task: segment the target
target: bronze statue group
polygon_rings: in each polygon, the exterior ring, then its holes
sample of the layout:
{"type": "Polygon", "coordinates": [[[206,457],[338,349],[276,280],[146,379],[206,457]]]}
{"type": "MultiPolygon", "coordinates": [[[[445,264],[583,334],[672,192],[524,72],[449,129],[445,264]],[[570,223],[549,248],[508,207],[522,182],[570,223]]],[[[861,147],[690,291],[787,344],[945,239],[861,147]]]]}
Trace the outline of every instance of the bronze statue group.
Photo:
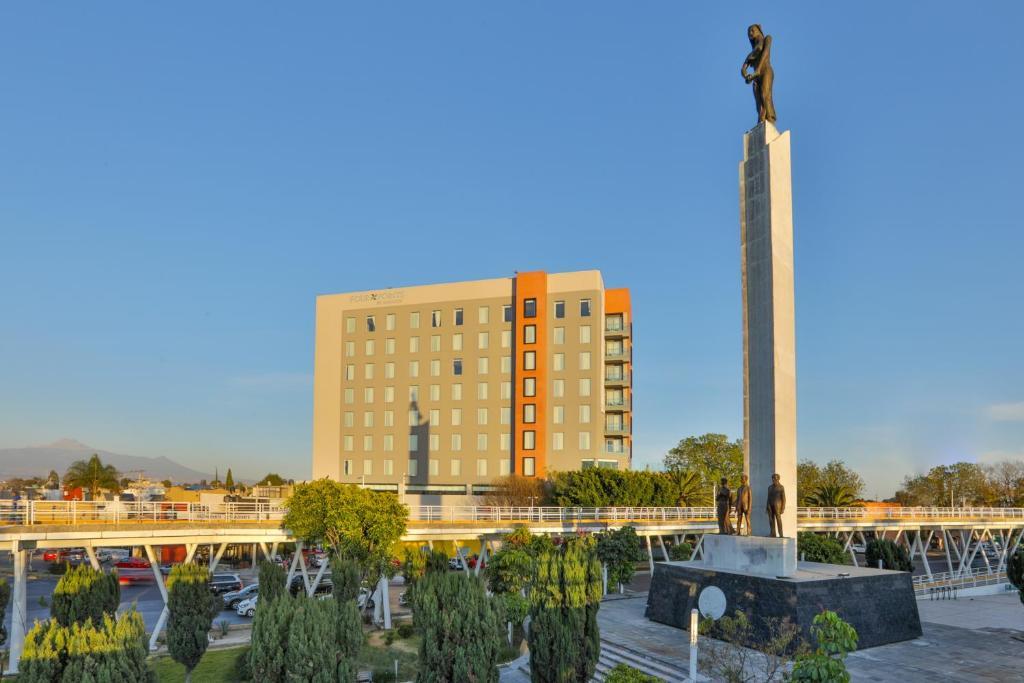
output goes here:
{"type": "MultiPolygon", "coordinates": [[[[752,496],[747,474],[743,474],[734,498],[726,477],[722,477],[715,498],[719,530],[719,534],[738,535],[751,535],[750,513],[752,506],[752,496]],[[736,516],[736,527],[731,523],[734,509],[736,516]]],[[[766,504],[766,512],[768,516],[770,529],[769,537],[783,537],[782,518],[786,506],[785,490],[780,481],[780,475],[773,473],[772,482],[768,489],[766,504]]]]}

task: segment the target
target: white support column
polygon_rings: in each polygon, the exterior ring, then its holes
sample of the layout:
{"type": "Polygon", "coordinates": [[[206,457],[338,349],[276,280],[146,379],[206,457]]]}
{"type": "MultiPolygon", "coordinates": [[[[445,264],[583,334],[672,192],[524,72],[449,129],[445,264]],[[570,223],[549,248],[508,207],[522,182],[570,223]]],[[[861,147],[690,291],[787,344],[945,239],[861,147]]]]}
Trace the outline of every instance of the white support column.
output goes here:
{"type": "Polygon", "coordinates": [[[703,542],[705,534],[702,533],[698,536],[691,555],[691,560],[699,559],[703,560],[703,542]]]}
{"type": "Polygon", "coordinates": [[[488,546],[489,542],[481,539],[481,552],[474,570],[474,575],[479,576],[483,565],[487,560],[488,556],[488,546]]]}
{"type": "Polygon", "coordinates": [[[944,527],[941,531],[943,535],[943,544],[945,556],[947,564],[947,570],[950,577],[952,577],[954,572],[950,551],[950,547],[951,540],[947,531],[944,527]]]}
{"type": "Polygon", "coordinates": [[[95,553],[95,549],[90,545],[84,547],[91,566],[95,570],[100,571],[100,564],[97,557],[95,553]]]}
{"type": "Polygon", "coordinates": [[[967,551],[976,531],[972,529],[969,533],[968,539],[965,545],[964,557],[961,564],[960,575],[964,574],[965,570],[969,572],[973,572],[973,562],[977,553],[981,546],[982,536],[980,534],[976,543],[975,542],[974,550],[968,555],[967,551]]]}
{"type": "Polygon", "coordinates": [[[19,670],[20,658],[23,650],[25,637],[27,632],[27,560],[26,555],[29,551],[21,550],[19,541],[15,540],[12,544],[13,578],[13,584],[11,592],[11,626],[9,642],[9,656],[6,674],[17,674],[19,670]]]}
{"type": "Polygon", "coordinates": [[[654,562],[653,557],[652,546],[649,535],[645,534],[644,536],[649,562],[649,568],[652,578],[654,571],[654,562]]]}
{"type": "Polygon", "coordinates": [[[152,569],[155,581],[164,603],[164,605],[150,638],[149,647],[151,651],[155,651],[158,647],[157,642],[160,633],[163,629],[169,616],[168,599],[168,595],[167,591],[156,555],[152,545],[146,544],[144,548],[152,569]]]}
{"type": "Polygon", "coordinates": [[[933,574],[931,570],[927,555],[927,549],[930,545],[931,540],[934,534],[934,530],[929,532],[927,538],[922,543],[921,531],[918,532],[917,541],[923,564],[929,580],[933,580],[933,574]]]}
{"type": "Polygon", "coordinates": [[[273,561],[273,558],[278,555],[279,542],[274,542],[271,544],[270,555],[270,560],[273,561]]]}
{"type": "Polygon", "coordinates": [[[307,593],[310,589],[310,581],[303,553],[299,552],[298,555],[299,568],[303,581],[304,586],[307,593]]]}
{"type": "MultiPolygon", "coordinates": [[[[986,536],[987,536],[990,543],[992,542],[992,537],[990,532],[988,528],[986,527],[979,538],[978,544],[979,548],[982,543],[983,543],[986,536]]],[[[986,552],[982,552],[981,554],[987,570],[990,574],[992,570],[988,555],[986,552]]]]}
{"type": "Polygon", "coordinates": [[[228,545],[227,543],[220,543],[215,555],[212,557],[209,569],[210,573],[214,573],[228,545]]]}
{"type": "Polygon", "coordinates": [[[392,627],[392,618],[390,605],[389,582],[387,577],[381,577],[377,587],[379,592],[383,618],[383,628],[389,631],[392,627]]]}
{"type": "Polygon", "coordinates": [[[311,598],[314,594],[316,589],[319,585],[329,565],[329,556],[325,556],[312,582],[307,588],[307,595],[311,598]]]}
{"type": "Polygon", "coordinates": [[[462,566],[462,568],[466,575],[469,576],[469,569],[468,562],[467,558],[463,555],[462,548],[456,539],[453,543],[456,554],[460,561],[462,566]]]}
{"type": "Polygon", "coordinates": [[[1006,568],[1006,563],[1009,557],[1011,557],[1017,550],[1021,543],[1022,539],[1024,536],[1024,527],[1018,532],[1016,540],[1011,547],[1009,541],[1013,534],[1008,535],[1005,552],[1000,565],[997,571],[1004,571],[1006,568]]]}
{"type": "Polygon", "coordinates": [[[607,564],[602,562],[602,596],[608,595],[608,569],[607,564]]]}
{"type": "Polygon", "coordinates": [[[287,575],[285,585],[286,589],[290,587],[298,566],[301,555],[302,546],[302,542],[296,542],[296,551],[293,555],[287,575]]]}
{"type": "Polygon", "coordinates": [[[260,542],[259,547],[263,552],[264,557],[268,562],[271,561],[271,552],[266,542],[260,542]]]}
{"type": "Polygon", "coordinates": [[[670,558],[665,544],[663,539],[660,534],[657,536],[659,542],[665,562],[669,562],[670,558]]]}
{"type": "Polygon", "coordinates": [[[186,544],[186,554],[184,562],[187,564],[192,562],[198,547],[198,543],[193,543],[189,544],[186,544]]]}

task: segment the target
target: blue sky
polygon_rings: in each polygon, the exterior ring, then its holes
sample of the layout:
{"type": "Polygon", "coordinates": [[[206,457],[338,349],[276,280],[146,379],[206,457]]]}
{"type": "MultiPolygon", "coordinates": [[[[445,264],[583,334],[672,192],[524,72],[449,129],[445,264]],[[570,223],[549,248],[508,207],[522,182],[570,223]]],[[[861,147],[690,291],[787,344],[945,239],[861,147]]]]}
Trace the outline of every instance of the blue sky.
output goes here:
{"type": "Polygon", "coordinates": [[[588,2],[550,3],[163,3],[5,3],[0,10],[0,188],[0,447],[44,443],[66,435],[108,450],[172,458],[190,466],[256,477],[271,469],[296,477],[309,476],[314,298],[319,293],[509,275],[515,270],[600,268],[608,285],[632,287],[636,325],[636,465],[655,464],[680,437],[710,431],[739,435],[742,421],[737,173],[742,133],[755,122],[751,93],[739,77],[747,24],[758,20],[773,37],[779,124],[793,135],[800,458],[845,460],[865,474],[869,494],[890,495],[904,475],[952,461],[1024,457],[1024,374],[1022,368],[1020,160],[1022,156],[1019,34],[1024,8],[1020,3],[764,3],[588,2]]]}

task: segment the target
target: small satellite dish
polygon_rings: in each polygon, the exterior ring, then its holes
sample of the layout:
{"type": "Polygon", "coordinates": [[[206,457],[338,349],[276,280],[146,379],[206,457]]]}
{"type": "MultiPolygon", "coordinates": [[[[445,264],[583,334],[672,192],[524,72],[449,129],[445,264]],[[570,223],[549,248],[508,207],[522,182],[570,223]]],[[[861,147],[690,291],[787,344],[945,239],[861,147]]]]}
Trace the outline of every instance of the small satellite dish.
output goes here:
{"type": "Polygon", "coordinates": [[[722,590],[715,586],[707,586],[701,592],[698,598],[698,608],[702,616],[718,620],[725,614],[727,604],[726,597],[722,590]]]}

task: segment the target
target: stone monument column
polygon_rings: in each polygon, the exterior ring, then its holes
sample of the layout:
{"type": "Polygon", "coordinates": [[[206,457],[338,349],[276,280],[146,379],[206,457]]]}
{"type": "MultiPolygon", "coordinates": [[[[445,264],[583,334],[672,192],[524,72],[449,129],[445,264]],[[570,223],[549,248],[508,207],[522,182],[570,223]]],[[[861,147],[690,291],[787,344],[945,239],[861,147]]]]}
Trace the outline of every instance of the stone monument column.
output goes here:
{"type": "Polygon", "coordinates": [[[792,199],[789,132],[779,133],[772,122],[763,121],[744,135],[744,158],[739,166],[744,358],[744,470],[749,475],[752,494],[752,533],[756,536],[769,536],[769,522],[766,510],[766,497],[774,473],[779,474],[786,493],[786,508],[781,520],[785,537],[795,538],[797,533],[795,340],[792,199]]]}

